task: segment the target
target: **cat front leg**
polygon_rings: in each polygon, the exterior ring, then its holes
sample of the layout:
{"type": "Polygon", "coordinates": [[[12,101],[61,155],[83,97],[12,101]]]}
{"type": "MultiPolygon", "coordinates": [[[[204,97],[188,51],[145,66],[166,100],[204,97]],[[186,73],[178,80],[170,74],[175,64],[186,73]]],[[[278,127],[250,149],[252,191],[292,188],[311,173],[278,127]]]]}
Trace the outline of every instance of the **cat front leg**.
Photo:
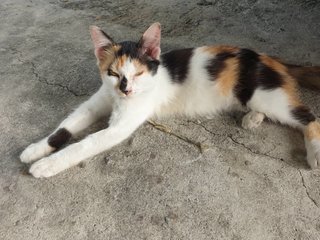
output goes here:
{"type": "Polygon", "coordinates": [[[50,177],[64,170],[76,165],[82,161],[98,154],[118,144],[127,138],[150,116],[149,111],[136,111],[136,108],[132,107],[124,113],[120,111],[114,111],[111,117],[110,126],[106,129],[90,135],[81,141],[65,148],[60,151],[40,160],[32,165],[29,171],[33,176],[37,178],[50,177]]]}
{"type": "Polygon", "coordinates": [[[52,134],[36,143],[30,145],[24,150],[20,156],[21,162],[29,163],[37,160],[48,155],[52,152],[58,149],[70,139],[74,135],[78,133],[86,128],[98,119],[110,113],[112,108],[112,99],[110,95],[106,86],[102,85],[100,89],[89,99],[78,107],[75,111],[64,120],[52,134]]]}

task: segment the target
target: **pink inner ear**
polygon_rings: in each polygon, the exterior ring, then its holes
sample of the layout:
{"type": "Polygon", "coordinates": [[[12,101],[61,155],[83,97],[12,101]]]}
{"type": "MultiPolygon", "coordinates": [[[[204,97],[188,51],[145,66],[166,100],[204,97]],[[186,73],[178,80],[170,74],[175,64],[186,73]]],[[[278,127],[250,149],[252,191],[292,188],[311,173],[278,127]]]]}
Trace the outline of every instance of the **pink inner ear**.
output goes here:
{"type": "Polygon", "coordinates": [[[102,57],[103,49],[104,47],[109,45],[112,44],[112,40],[106,36],[99,27],[93,26],[91,26],[90,29],[91,36],[94,46],[95,50],[95,54],[98,59],[99,59],[102,57]]]}
{"type": "Polygon", "coordinates": [[[160,49],[161,29],[161,27],[160,23],[154,23],[146,30],[142,37],[141,42],[142,40],[141,52],[142,54],[146,54],[152,58],[155,59],[159,59],[160,57],[161,50],[160,49]]]}

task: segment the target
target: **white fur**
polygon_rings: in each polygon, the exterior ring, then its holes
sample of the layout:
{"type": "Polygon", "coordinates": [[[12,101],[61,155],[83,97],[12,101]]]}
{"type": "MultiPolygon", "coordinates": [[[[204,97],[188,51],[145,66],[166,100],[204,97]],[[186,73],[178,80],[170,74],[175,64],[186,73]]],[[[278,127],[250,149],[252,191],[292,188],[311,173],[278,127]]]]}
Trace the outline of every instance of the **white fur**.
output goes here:
{"type": "Polygon", "coordinates": [[[24,150],[20,156],[21,161],[25,163],[29,163],[37,160],[43,157],[48,155],[55,150],[55,149],[48,145],[48,138],[45,138],[43,139],[37,143],[35,143],[30,145],[24,150]]]}
{"type": "Polygon", "coordinates": [[[316,139],[312,139],[310,142],[309,140],[305,138],[305,144],[307,152],[307,161],[309,165],[312,169],[316,168],[320,166],[320,140],[316,139]]]}
{"type": "Polygon", "coordinates": [[[256,89],[251,99],[248,101],[247,106],[251,109],[255,111],[263,113],[269,118],[274,121],[277,121],[295,127],[301,127],[301,124],[297,120],[293,118],[290,112],[290,105],[289,100],[286,93],[280,88],[272,90],[268,90],[256,89]]]}

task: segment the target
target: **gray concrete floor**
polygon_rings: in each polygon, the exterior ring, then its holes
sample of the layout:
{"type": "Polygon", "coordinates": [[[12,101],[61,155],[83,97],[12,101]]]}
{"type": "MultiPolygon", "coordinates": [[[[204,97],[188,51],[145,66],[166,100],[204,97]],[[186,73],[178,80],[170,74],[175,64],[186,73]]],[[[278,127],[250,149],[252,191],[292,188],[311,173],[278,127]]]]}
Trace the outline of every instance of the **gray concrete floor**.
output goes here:
{"type": "MultiPolygon", "coordinates": [[[[152,1],[122,1],[28,0],[0,0],[0,157],[0,239],[12,240],[43,239],[219,239],[264,239],[320,239],[320,170],[309,171],[305,159],[305,151],[302,136],[298,131],[266,121],[254,132],[243,130],[239,125],[244,112],[235,112],[210,119],[204,118],[196,119],[174,118],[160,121],[175,133],[208,146],[202,154],[197,147],[172,135],[162,132],[147,124],[143,126],[128,140],[111,150],[101,154],[81,165],[49,179],[36,179],[26,174],[27,167],[19,162],[19,154],[29,144],[43,137],[57,126],[60,121],[99,87],[100,83],[88,30],[89,25],[99,25],[117,40],[138,39],[143,30],[154,21],[161,21],[163,28],[162,49],[224,43],[252,48],[295,63],[320,65],[320,2],[315,0],[306,1],[296,0],[272,1],[266,0],[224,1],[220,0],[206,1],[176,0],[152,1]]],[[[303,88],[302,95],[306,103],[320,116],[320,94],[303,88]]],[[[106,125],[101,123],[92,130],[106,125]]]]}

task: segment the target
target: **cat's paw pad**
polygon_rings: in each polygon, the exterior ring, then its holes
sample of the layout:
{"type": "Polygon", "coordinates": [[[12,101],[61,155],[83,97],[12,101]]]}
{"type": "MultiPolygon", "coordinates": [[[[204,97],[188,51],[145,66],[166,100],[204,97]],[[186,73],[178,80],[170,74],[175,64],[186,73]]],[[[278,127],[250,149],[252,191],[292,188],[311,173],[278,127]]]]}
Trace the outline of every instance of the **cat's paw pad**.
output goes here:
{"type": "Polygon", "coordinates": [[[253,129],[259,127],[263,121],[265,117],[266,116],[262,113],[251,111],[244,116],[242,120],[242,127],[245,129],[253,129]]]}
{"type": "Polygon", "coordinates": [[[54,149],[48,145],[46,141],[40,141],[40,142],[33,144],[30,145],[21,153],[20,158],[21,162],[28,163],[33,162],[41,158],[46,156],[51,153],[54,149]]]}
{"type": "Polygon", "coordinates": [[[33,175],[36,178],[46,178],[55,175],[60,172],[59,167],[57,161],[55,161],[52,159],[48,158],[44,158],[33,164],[32,165],[29,170],[29,173],[33,175]]]}

